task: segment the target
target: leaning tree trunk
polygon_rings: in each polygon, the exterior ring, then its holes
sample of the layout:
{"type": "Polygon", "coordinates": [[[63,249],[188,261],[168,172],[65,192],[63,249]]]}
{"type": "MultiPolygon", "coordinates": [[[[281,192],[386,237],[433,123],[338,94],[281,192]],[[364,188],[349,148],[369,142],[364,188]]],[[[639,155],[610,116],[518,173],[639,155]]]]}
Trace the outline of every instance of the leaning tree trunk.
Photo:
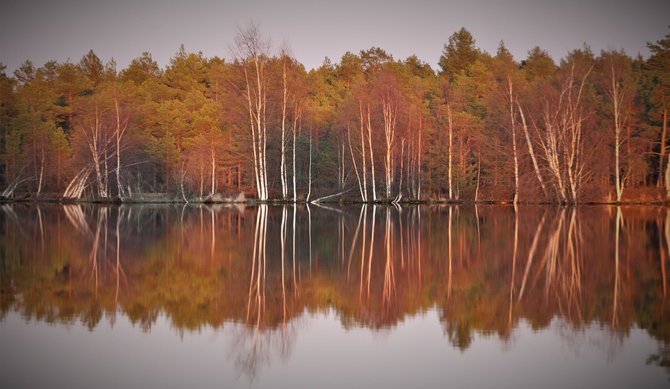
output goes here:
{"type": "MultiPolygon", "coordinates": [[[[664,109],[663,114],[663,120],[661,140],[660,144],[659,169],[658,173],[657,186],[661,187],[663,183],[663,170],[664,172],[663,164],[666,148],[667,124],[667,109],[664,109]]],[[[666,187],[668,185],[666,179],[666,187]]]]}
{"type": "Polygon", "coordinates": [[[517,100],[517,106],[522,122],[522,126],[527,143],[529,154],[530,154],[536,176],[541,187],[545,200],[547,197],[547,193],[546,189],[539,167],[537,160],[532,143],[530,137],[527,125],[523,111],[519,102],[517,100]]]}

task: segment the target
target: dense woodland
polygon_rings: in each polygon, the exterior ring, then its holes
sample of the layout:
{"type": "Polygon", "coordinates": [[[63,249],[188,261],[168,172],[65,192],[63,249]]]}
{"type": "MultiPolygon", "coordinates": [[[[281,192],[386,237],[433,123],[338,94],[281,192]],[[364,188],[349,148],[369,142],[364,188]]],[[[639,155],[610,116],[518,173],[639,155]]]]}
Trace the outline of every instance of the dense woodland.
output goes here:
{"type": "Polygon", "coordinates": [[[134,199],[153,192],[183,201],[201,200],[241,192],[261,200],[309,201],[342,192],[347,200],[380,201],[420,200],[539,201],[569,203],[592,201],[660,201],[670,196],[670,160],[667,156],[667,126],[670,103],[670,36],[648,44],[652,56],[633,58],[621,51],[592,52],[587,46],[574,50],[557,63],[540,47],[533,48],[523,60],[514,59],[502,41],[495,55],[480,50],[466,28],[454,33],[445,45],[436,70],[413,55],[401,61],[379,48],[344,54],[337,64],[326,58],[321,67],[309,71],[285,49],[274,48],[253,24],[236,34],[230,59],[210,58],[180,48],[164,69],[146,52],[119,71],[113,60],[105,64],[92,50],[77,63],[51,61],[39,67],[27,60],[10,76],[0,63],[0,114],[2,198],[134,199]]]}

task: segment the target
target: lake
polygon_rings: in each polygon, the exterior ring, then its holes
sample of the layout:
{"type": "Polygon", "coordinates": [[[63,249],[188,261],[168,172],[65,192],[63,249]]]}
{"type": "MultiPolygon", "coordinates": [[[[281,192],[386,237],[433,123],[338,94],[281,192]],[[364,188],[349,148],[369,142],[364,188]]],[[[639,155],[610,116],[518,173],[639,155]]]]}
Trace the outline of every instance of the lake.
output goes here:
{"type": "Polygon", "coordinates": [[[266,388],[468,387],[489,388],[595,388],[664,387],[670,385],[670,297],[668,293],[668,252],[670,248],[670,214],[668,208],[651,206],[593,206],[573,207],[472,205],[448,206],[342,206],[338,205],[229,207],[196,205],[140,205],[124,206],[4,204],[0,210],[0,388],[237,387],[266,388]]]}

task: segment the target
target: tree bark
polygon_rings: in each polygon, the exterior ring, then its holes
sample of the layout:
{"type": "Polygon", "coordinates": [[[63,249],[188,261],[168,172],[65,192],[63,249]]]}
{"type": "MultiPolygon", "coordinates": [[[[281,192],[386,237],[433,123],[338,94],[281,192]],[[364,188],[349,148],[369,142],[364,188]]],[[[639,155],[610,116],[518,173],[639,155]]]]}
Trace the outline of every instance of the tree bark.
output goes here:
{"type": "MultiPolygon", "coordinates": [[[[117,194],[119,198],[124,197],[124,192],[120,177],[121,169],[121,161],[120,156],[121,152],[120,147],[121,139],[123,135],[121,126],[120,111],[118,102],[118,98],[116,95],[114,98],[116,121],[116,172],[117,194]]],[[[125,131],[124,127],[123,131],[125,131]]]]}
{"type": "Polygon", "coordinates": [[[287,95],[288,91],[287,86],[286,59],[284,55],[283,61],[282,74],[282,108],[281,131],[281,155],[280,170],[282,190],[282,198],[285,199],[287,198],[287,193],[286,162],[285,139],[285,127],[287,107],[287,95]]]}
{"type": "Polygon", "coordinates": [[[347,131],[349,146],[352,162],[357,179],[360,195],[361,193],[361,200],[365,202],[365,195],[364,193],[360,175],[357,167],[357,163],[356,163],[351,142],[351,138],[350,129],[349,125],[347,125],[347,131]]]}
{"type": "Polygon", "coordinates": [[[513,154],[514,168],[514,173],[515,189],[513,199],[513,204],[517,204],[519,196],[519,172],[517,151],[516,142],[515,119],[514,112],[514,108],[513,85],[511,80],[508,76],[509,96],[509,104],[510,118],[512,138],[513,154]]]}
{"type": "Polygon", "coordinates": [[[545,199],[548,197],[546,189],[539,167],[532,143],[523,111],[519,102],[516,100],[518,110],[522,121],[522,126],[527,143],[528,149],[538,181],[541,187],[545,199]]]}
{"type": "Polygon", "coordinates": [[[361,151],[362,159],[362,168],[363,190],[363,194],[362,198],[364,202],[368,201],[367,191],[368,193],[367,184],[367,178],[366,155],[366,147],[364,142],[365,138],[364,131],[364,123],[362,105],[359,101],[360,126],[361,151]]]}
{"type": "Polygon", "coordinates": [[[453,135],[453,124],[451,108],[450,104],[448,102],[447,107],[448,131],[448,190],[449,200],[453,200],[452,170],[452,157],[453,135]]]}
{"type": "Polygon", "coordinates": [[[373,201],[377,201],[376,185],[375,178],[375,173],[374,156],[372,144],[372,134],[371,115],[369,103],[368,102],[367,111],[367,120],[368,140],[370,153],[371,171],[371,175],[372,183],[371,181],[373,196],[373,201]]]}

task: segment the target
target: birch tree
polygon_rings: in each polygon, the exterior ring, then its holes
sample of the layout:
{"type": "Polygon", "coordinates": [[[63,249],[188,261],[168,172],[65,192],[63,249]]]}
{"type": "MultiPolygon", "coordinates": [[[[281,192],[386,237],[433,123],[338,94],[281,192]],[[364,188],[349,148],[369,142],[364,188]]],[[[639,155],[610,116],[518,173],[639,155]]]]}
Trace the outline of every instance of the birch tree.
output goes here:
{"type": "Polygon", "coordinates": [[[252,23],[245,29],[238,31],[235,40],[235,46],[234,50],[237,62],[243,74],[244,80],[244,88],[243,93],[246,100],[249,120],[249,126],[252,139],[252,144],[254,172],[258,196],[261,201],[268,200],[267,153],[267,84],[266,69],[269,57],[270,42],[263,37],[256,25],[252,23]]]}
{"type": "Polygon", "coordinates": [[[629,124],[631,115],[632,99],[635,93],[632,75],[631,60],[624,52],[611,51],[609,52],[603,52],[598,60],[599,83],[610,106],[613,131],[614,135],[614,169],[615,179],[616,201],[620,202],[622,197],[625,181],[621,159],[621,147],[625,140],[623,133],[629,124]]]}

